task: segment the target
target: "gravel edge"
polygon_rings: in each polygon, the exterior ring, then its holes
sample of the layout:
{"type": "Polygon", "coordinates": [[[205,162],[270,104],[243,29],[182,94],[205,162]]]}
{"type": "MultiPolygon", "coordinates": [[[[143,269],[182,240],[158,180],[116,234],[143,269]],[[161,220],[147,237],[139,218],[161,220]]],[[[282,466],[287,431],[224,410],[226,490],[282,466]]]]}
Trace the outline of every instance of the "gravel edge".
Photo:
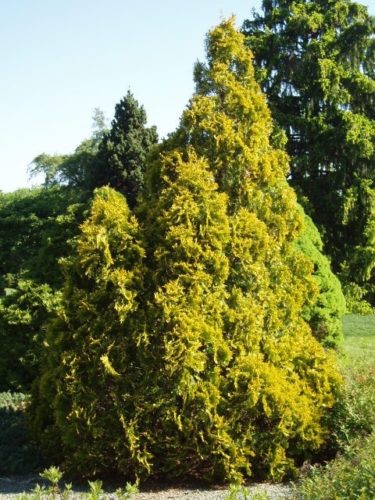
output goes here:
{"type": "MultiPolygon", "coordinates": [[[[175,499],[194,500],[225,500],[228,496],[229,492],[229,488],[198,488],[195,486],[177,486],[158,489],[152,489],[148,491],[141,491],[133,496],[133,500],[171,500],[175,499]]],[[[0,477],[0,497],[2,500],[15,498],[23,492],[30,492],[37,483],[42,484],[42,482],[38,476],[23,476],[21,477],[0,477]]],[[[288,484],[255,483],[245,487],[250,496],[263,493],[267,493],[270,500],[293,499],[292,486],[288,484]]],[[[82,492],[74,489],[70,498],[79,498],[82,492]]],[[[107,499],[114,499],[117,497],[109,491],[105,493],[107,499]]],[[[241,500],[241,494],[237,498],[241,500]]]]}

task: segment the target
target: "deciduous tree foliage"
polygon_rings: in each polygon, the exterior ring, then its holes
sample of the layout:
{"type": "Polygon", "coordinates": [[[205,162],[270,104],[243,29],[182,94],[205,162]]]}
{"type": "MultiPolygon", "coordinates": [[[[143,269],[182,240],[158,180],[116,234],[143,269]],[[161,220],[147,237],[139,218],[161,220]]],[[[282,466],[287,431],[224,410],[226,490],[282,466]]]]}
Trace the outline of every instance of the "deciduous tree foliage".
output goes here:
{"type": "Polygon", "coordinates": [[[97,170],[98,154],[99,147],[108,131],[105,124],[105,118],[103,113],[100,109],[96,109],[93,118],[93,133],[91,137],[81,142],[73,153],[61,155],[51,155],[43,153],[35,157],[29,168],[30,177],[44,175],[44,187],[49,187],[59,185],[63,185],[87,192],[91,195],[92,186],[95,184],[95,175],[97,170]]]}
{"type": "Polygon", "coordinates": [[[331,255],[335,272],[339,272],[349,290],[360,286],[367,299],[374,303],[374,270],[375,266],[373,209],[375,166],[375,71],[375,20],[368,13],[366,7],[350,0],[311,1],[263,0],[262,13],[245,22],[244,27],[248,43],[254,52],[259,78],[268,97],[272,111],[278,124],[286,132],[288,139],[288,151],[291,156],[291,182],[308,198],[313,219],[323,231],[327,251],[331,255]]]}
{"type": "Polygon", "coordinates": [[[288,167],[286,154],[270,146],[272,120],[264,97],[255,81],[250,50],[245,47],[243,36],[236,31],[232,19],[211,31],[207,40],[208,63],[197,68],[198,92],[183,115],[180,127],[154,157],[140,214],[141,226],[137,225],[121,196],[108,188],[98,191],[89,216],[75,245],[72,256],[65,262],[66,278],[63,306],[48,335],[47,365],[34,393],[34,423],[42,440],[60,440],[66,465],[82,474],[102,473],[110,470],[140,477],[202,476],[229,481],[251,476],[278,479],[295,471],[295,465],[321,447],[327,435],[326,416],[333,404],[340,380],[330,353],[314,338],[303,316],[303,309],[317,294],[311,263],[295,245],[304,224],[295,196],[285,179],[288,167]],[[143,261],[143,244],[147,255],[143,261]]]}

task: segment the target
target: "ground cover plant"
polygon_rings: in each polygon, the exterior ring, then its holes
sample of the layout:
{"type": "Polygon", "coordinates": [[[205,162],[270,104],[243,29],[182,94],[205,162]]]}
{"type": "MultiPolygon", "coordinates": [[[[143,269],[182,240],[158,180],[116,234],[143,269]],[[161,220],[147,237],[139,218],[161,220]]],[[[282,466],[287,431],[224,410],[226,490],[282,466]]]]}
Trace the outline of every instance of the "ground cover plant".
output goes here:
{"type": "MultiPolygon", "coordinates": [[[[101,480],[93,481],[88,481],[88,491],[84,492],[72,491],[72,483],[62,483],[63,474],[58,467],[51,466],[39,474],[40,478],[44,481],[42,485],[38,483],[31,492],[24,492],[16,496],[18,500],[53,500],[57,499],[66,500],[70,498],[78,498],[82,500],[103,500],[108,497],[108,493],[103,488],[103,484],[101,480]]],[[[117,488],[115,492],[111,492],[111,498],[119,500],[131,500],[138,492],[138,484],[127,483],[124,488],[117,488]]]]}

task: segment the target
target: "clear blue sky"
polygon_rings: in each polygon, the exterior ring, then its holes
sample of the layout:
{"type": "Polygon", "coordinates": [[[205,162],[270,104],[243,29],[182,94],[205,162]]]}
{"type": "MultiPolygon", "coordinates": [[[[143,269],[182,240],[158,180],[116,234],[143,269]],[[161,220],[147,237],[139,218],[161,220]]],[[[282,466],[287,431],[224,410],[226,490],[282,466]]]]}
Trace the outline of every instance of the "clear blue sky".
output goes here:
{"type": "MultiPolygon", "coordinates": [[[[179,117],[193,91],[192,73],[195,60],[204,60],[204,39],[206,32],[223,18],[235,13],[239,25],[250,16],[253,7],[259,8],[260,0],[129,0],[0,0],[0,124],[0,190],[9,191],[29,185],[27,178],[27,165],[40,153],[69,153],[84,139],[91,135],[92,117],[95,106],[101,108],[110,122],[115,105],[129,89],[146,109],[150,125],[157,125],[160,134],[165,135],[177,126],[179,117]]],[[[366,0],[371,12],[375,14],[375,0],[366,0]]]]}

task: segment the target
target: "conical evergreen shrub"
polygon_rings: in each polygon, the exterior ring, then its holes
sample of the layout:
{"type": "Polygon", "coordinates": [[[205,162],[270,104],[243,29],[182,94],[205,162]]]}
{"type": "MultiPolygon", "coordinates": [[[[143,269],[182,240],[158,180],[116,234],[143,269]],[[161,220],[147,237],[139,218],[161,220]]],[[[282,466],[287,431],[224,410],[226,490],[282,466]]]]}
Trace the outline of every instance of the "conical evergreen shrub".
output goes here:
{"type": "Polygon", "coordinates": [[[230,19],[212,31],[207,38],[208,65],[196,68],[198,92],[183,115],[179,129],[165,144],[148,171],[148,183],[140,213],[141,231],[120,195],[108,189],[98,191],[90,214],[74,247],[72,256],[65,262],[66,280],[63,308],[48,337],[50,363],[39,381],[34,406],[34,419],[40,435],[60,438],[66,464],[80,473],[91,474],[111,470],[128,476],[151,477],[205,476],[211,479],[230,480],[252,477],[281,478],[295,471],[295,466],[320,448],[329,432],[324,423],[340,383],[333,358],[313,336],[302,316],[304,307],[314,299],[317,292],[311,263],[295,245],[304,224],[293,192],[286,182],[288,163],[286,155],[269,144],[273,124],[264,98],[254,78],[250,52],[230,19]],[[140,233],[147,253],[144,261],[140,233]]]}
{"type": "Polygon", "coordinates": [[[315,337],[325,346],[331,348],[338,347],[343,339],[342,318],[346,311],[346,305],[345,300],[339,279],[332,272],[329,260],[323,253],[323,243],[317,228],[311,218],[304,213],[304,230],[296,242],[297,245],[301,250],[312,262],[314,266],[313,276],[317,283],[319,290],[319,294],[317,298],[313,303],[307,304],[304,309],[303,316],[309,324],[315,337]]]}
{"type": "Polygon", "coordinates": [[[132,381],[124,373],[130,371],[136,346],[133,335],[134,325],[141,325],[143,321],[142,313],[138,309],[138,299],[142,292],[143,261],[144,251],[139,236],[138,222],[130,213],[124,197],[109,187],[104,187],[96,190],[89,216],[81,227],[81,233],[73,242],[71,256],[62,261],[66,279],[61,307],[56,313],[56,318],[49,326],[46,342],[44,371],[34,387],[33,404],[33,426],[42,443],[44,450],[55,459],[62,457],[74,471],[93,474],[116,468],[117,457],[113,456],[113,442],[123,434],[122,420],[117,410],[118,398],[125,398],[130,389],[132,381]]]}
{"type": "MultiPolygon", "coordinates": [[[[212,476],[234,478],[240,475],[279,478],[292,471],[296,463],[322,444],[327,432],[322,422],[327,411],[334,403],[334,394],[339,380],[331,357],[314,337],[302,314],[305,307],[316,300],[317,288],[311,261],[298,249],[295,243],[303,229],[303,219],[293,190],[287,185],[288,159],[285,153],[271,146],[272,119],[264,97],[255,81],[250,52],[231,20],[223,23],[209,34],[207,41],[208,64],[196,67],[197,92],[183,116],[179,128],[164,145],[165,151],[183,156],[187,162],[192,150],[200,162],[206,163],[218,186],[218,192],[227,194],[230,237],[223,250],[228,262],[228,273],[225,283],[225,306],[216,322],[221,325],[222,349],[228,354],[224,361],[218,361],[215,382],[211,388],[211,394],[218,403],[213,410],[209,394],[202,396],[204,406],[214,415],[215,427],[208,423],[200,434],[206,449],[204,455],[192,436],[186,444],[191,454],[185,457],[183,446],[177,446],[176,434],[169,434],[175,418],[193,422],[196,417],[192,411],[189,420],[176,397],[173,418],[163,417],[163,431],[159,431],[160,442],[172,443],[176,451],[172,456],[167,445],[155,449],[154,456],[158,457],[159,469],[177,474],[192,464],[212,476]]],[[[148,214],[164,191],[166,179],[163,162],[154,165],[149,175],[148,214]]],[[[157,231],[151,229],[147,247],[154,248],[154,258],[151,262],[156,274],[162,269],[157,257],[163,244],[157,239],[157,231]]],[[[171,297],[157,293],[158,307],[170,309],[171,297]]],[[[169,269],[181,261],[171,252],[168,264],[169,269]]],[[[170,385],[169,397],[180,385],[180,381],[170,385]]],[[[190,374],[191,394],[198,380],[190,374]]],[[[174,326],[174,334],[178,339],[182,332],[181,327],[174,326]]],[[[162,221],[165,213],[162,209],[153,219],[162,221]]],[[[164,359],[161,374],[171,360],[164,359]]],[[[148,215],[146,225],[153,226],[148,215]]],[[[169,174],[171,179],[176,181],[176,175],[169,174]]],[[[175,290],[177,297],[184,292],[175,290]]]]}
{"type": "Polygon", "coordinates": [[[227,210],[227,195],[217,192],[217,186],[206,162],[200,158],[191,150],[182,155],[178,152],[173,152],[162,159],[159,166],[162,185],[158,200],[148,213],[148,221],[152,234],[158,235],[153,258],[153,284],[155,291],[151,308],[153,321],[150,326],[149,339],[150,350],[153,354],[149,365],[154,374],[152,387],[143,387],[156,411],[149,413],[145,407],[144,415],[148,415],[147,420],[141,419],[139,433],[143,434],[153,429],[149,439],[154,471],[170,476],[191,475],[201,475],[209,472],[226,457],[228,464],[233,457],[233,445],[228,426],[220,410],[223,400],[221,392],[224,383],[225,369],[232,356],[231,347],[224,337],[227,308],[226,282],[229,274],[229,263],[225,253],[229,242],[230,232],[227,210]]]}

